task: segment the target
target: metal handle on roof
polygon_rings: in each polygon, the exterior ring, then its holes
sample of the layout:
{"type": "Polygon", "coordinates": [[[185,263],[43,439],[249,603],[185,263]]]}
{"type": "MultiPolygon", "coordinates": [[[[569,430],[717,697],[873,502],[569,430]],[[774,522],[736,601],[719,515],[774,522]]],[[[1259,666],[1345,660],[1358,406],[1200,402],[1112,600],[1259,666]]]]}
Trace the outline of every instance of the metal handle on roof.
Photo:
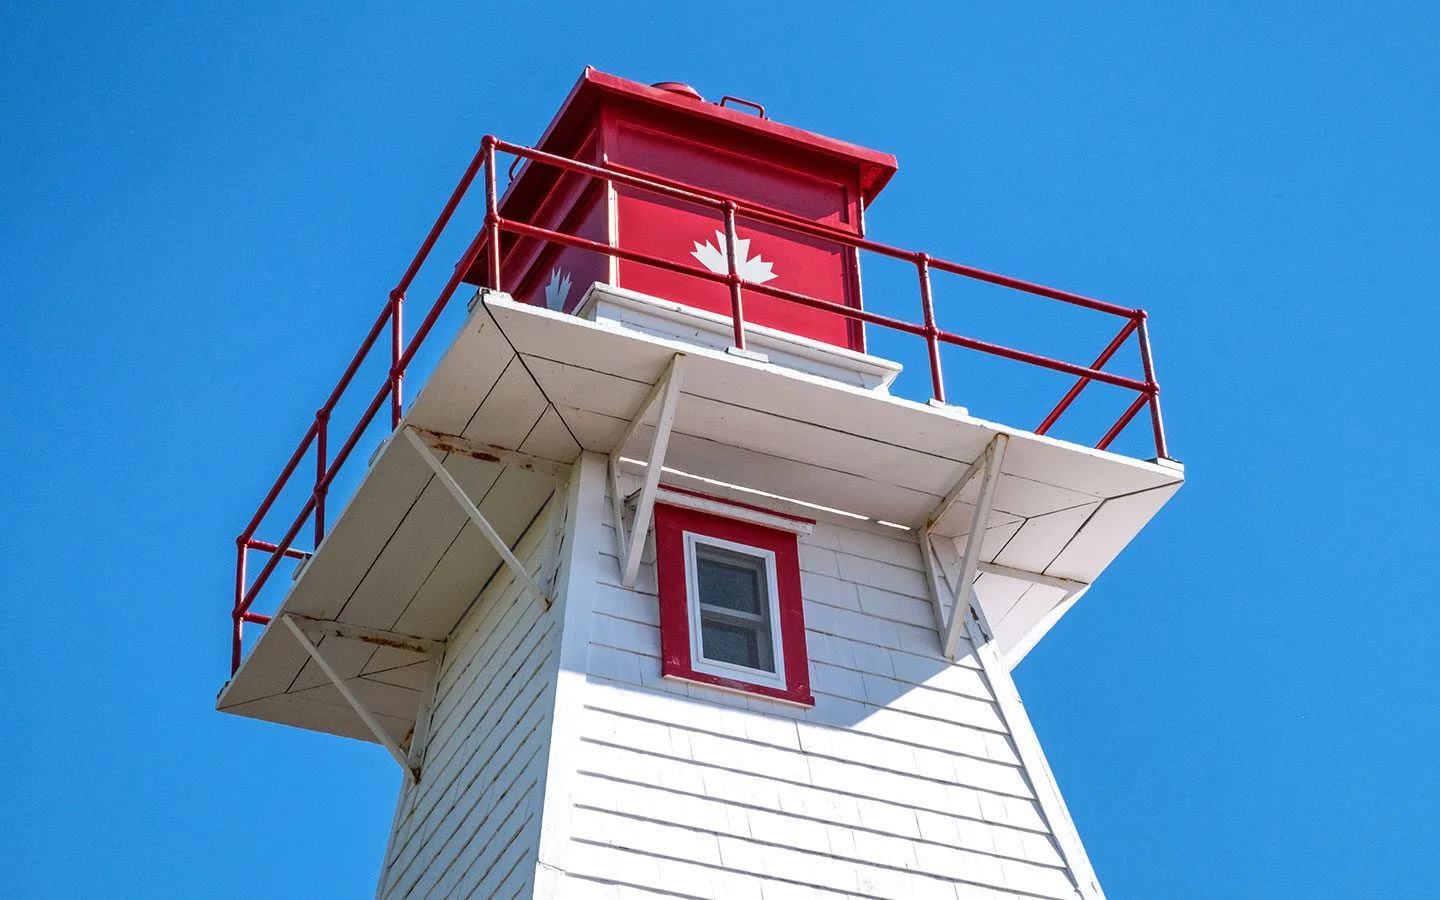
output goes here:
{"type": "Polygon", "coordinates": [[[765,107],[761,104],[756,102],[728,95],[726,95],[719,101],[718,106],[725,107],[728,102],[754,109],[758,112],[759,118],[764,119],[768,119],[765,107]]]}

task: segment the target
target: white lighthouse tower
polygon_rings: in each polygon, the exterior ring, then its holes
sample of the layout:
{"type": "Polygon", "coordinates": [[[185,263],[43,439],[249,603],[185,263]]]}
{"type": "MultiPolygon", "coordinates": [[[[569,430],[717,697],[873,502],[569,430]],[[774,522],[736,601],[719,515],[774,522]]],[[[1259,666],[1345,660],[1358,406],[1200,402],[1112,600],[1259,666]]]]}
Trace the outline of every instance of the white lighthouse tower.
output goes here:
{"type": "Polygon", "coordinates": [[[1167,456],[1144,313],[876,243],[865,236],[864,211],[895,171],[894,157],[777,123],[750,101],[708,102],[683,84],[647,86],[587,69],[534,149],[487,137],[428,238],[237,544],[232,676],[217,700],[222,711],[382,744],[405,772],[377,897],[1063,898],[1103,896],[1009,673],[1180,486],[1184,471],[1167,456]],[[945,330],[937,279],[977,279],[1114,320],[1115,337],[1091,364],[1066,362],[945,330]],[[946,387],[942,362],[975,352],[1058,373],[1054,409],[1041,423],[980,419],[965,408],[987,405],[980,385],[946,387]],[[1096,381],[1127,392],[1128,406],[1094,447],[1047,434],[1082,390],[1096,381]],[[866,352],[867,336],[897,331],[929,362],[925,396],[901,396],[898,364],[866,352]],[[861,298],[860,262],[873,253],[914,268],[911,295],[861,298]],[[1131,459],[1107,448],[1144,411],[1155,458],[1131,459]],[[450,341],[428,377],[404,379],[419,346],[450,341]],[[457,334],[433,326],[449,301],[477,290],[457,334]],[[437,300],[408,296],[427,262],[448,278],[437,300]],[[438,236],[460,232],[470,244],[459,261],[429,259],[438,236]],[[357,374],[368,359],[383,359],[384,380],[365,384],[357,374]],[[341,470],[359,484],[350,498],[328,496],[341,470]],[[1105,368],[1120,354],[1138,361],[1139,378],[1105,368]],[[407,334],[401,311],[423,299],[420,325],[407,334]],[[369,401],[358,421],[339,415],[369,401]]]}

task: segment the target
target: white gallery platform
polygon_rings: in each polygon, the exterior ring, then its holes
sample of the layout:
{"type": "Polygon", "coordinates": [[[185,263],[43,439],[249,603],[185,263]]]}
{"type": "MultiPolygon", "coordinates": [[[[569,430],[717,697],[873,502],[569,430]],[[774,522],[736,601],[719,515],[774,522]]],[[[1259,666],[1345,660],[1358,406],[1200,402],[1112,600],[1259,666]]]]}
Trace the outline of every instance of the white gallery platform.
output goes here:
{"type": "MultiPolygon", "coordinates": [[[[596,284],[582,307],[593,320],[514,302],[505,294],[483,292],[397,430],[375,456],[364,479],[216,704],[227,712],[374,741],[374,735],[278,617],[287,613],[311,624],[312,639],[352,627],[372,639],[326,641],[324,657],[398,744],[412,731],[429,675],[426,653],[447,636],[503,562],[451,491],[457,485],[508,546],[534,521],[583,450],[644,460],[651,449],[659,404],[649,403],[680,353],[685,357],[684,374],[663,459],[666,483],[756,503],[801,514],[860,516],[928,536],[947,577],[965,570],[963,555],[978,508],[988,507],[973,569],[973,594],[1011,667],[1033,646],[1181,486],[1184,470],[1176,463],[1136,460],[971,417],[963,409],[912,402],[887,394],[898,366],[842,350],[856,359],[827,359],[825,349],[758,334],[749,354],[728,353],[719,342],[700,337],[715,323],[677,320],[665,310],[679,306],[596,284]],[[993,478],[975,477],[989,458],[1000,462],[993,478]],[[847,382],[824,367],[862,373],[847,382]],[[454,479],[448,486],[421,451],[454,479]]],[[[543,585],[553,571],[533,576],[543,585]]]]}

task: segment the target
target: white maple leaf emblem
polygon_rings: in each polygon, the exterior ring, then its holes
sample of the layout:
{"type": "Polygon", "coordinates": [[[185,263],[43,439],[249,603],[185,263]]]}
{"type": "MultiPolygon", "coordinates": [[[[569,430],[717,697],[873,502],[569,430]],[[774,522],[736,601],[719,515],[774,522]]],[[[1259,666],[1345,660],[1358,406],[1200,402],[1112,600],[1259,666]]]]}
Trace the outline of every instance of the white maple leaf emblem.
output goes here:
{"type": "MultiPolygon", "coordinates": [[[[737,238],[735,244],[737,263],[737,272],[742,279],[757,284],[762,284],[774,279],[773,263],[763,260],[758,253],[753,257],[749,256],[751,240],[747,238],[737,238]]],[[[716,244],[694,242],[694,250],[691,255],[709,270],[717,274],[725,275],[729,273],[729,266],[725,250],[726,240],[724,232],[715,231],[716,244]]]]}
{"type": "Polygon", "coordinates": [[[546,308],[563,311],[571,289],[571,275],[556,266],[552,271],[552,276],[545,288],[545,298],[546,308]]]}

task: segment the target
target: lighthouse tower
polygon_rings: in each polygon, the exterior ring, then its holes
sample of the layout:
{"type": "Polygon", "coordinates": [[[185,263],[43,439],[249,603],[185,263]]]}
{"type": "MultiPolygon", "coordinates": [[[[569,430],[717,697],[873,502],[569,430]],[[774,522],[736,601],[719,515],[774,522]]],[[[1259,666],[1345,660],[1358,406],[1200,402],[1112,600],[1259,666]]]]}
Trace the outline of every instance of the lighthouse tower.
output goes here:
{"type": "Polygon", "coordinates": [[[712,103],[684,84],[643,85],[587,69],[535,147],[487,138],[342,377],[237,542],[231,677],[217,700],[221,711],[381,744],[400,766],[403,779],[377,897],[1094,898],[1104,896],[1009,673],[1181,485],[1184,470],[1168,458],[1144,313],[879,243],[865,236],[865,210],[896,171],[894,157],[775,122],[761,105],[729,97],[712,103]],[[946,330],[945,286],[969,279],[1109,322],[1115,338],[1068,361],[946,330]],[[980,383],[948,385],[941,366],[968,353],[1054,376],[1043,420],[971,415],[993,404],[980,383]],[[1124,396],[1113,425],[1080,444],[1048,433],[1095,383],[1124,396]],[[905,290],[862,295],[860,264],[873,256],[910,269],[905,290]],[[1136,459],[1108,449],[1129,425],[1156,449],[1136,459]],[[866,350],[883,333],[888,347],[911,342],[912,371],[866,350]],[[440,272],[439,298],[418,296],[424,272],[440,272]],[[423,344],[438,361],[423,376],[413,362],[423,344]],[[461,258],[430,259],[455,234],[461,258]]]}

